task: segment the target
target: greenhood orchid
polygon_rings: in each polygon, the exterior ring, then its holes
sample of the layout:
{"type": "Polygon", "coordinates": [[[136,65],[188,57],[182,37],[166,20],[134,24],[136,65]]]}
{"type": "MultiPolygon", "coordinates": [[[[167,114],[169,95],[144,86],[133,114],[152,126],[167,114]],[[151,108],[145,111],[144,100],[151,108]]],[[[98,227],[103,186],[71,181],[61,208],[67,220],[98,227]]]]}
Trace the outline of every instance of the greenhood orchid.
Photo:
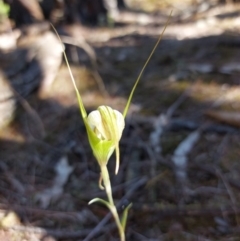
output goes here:
{"type": "MultiPolygon", "coordinates": [[[[63,53],[69,72],[76,93],[81,114],[87,131],[88,137],[89,142],[94,155],[98,162],[100,166],[107,165],[109,159],[115,150],[116,154],[116,163],[115,174],[117,174],[119,169],[120,157],[119,144],[125,124],[125,118],[127,114],[134,92],[145,69],[148,63],[162,38],[164,32],[166,28],[167,24],[166,24],[158,40],[149,56],[142,69],[134,85],[130,94],[125,108],[123,114],[116,110],[115,110],[108,106],[100,106],[97,110],[93,111],[88,115],[83,104],[81,96],[78,90],[73,76],[64,50],[63,53]]],[[[61,40],[57,32],[56,33],[60,40],[61,40]]]]}
{"type": "MultiPolygon", "coordinates": [[[[78,90],[73,76],[64,50],[63,53],[71,78],[76,93],[81,114],[87,131],[88,137],[89,142],[94,155],[97,160],[101,170],[101,173],[99,182],[99,186],[101,189],[105,189],[108,199],[108,201],[99,198],[95,198],[88,203],[90,204],[96,202],[100,202],[108,207],[111,212],[112,213],[119,231],[120,239],[121,241],[125,241],[125,229],[128,211],[131,206],[131,204],[126,207],[120,220],[117,210],[113,200],[111,184],[108,170],[107,166],[109,159],[115,150],[116,156],[116,163],[115,174],[117,174],[119,169],[120,157],[119,144],[125,125],[125,118],[128,112],[129,107],[135,90],[144,71],[147,65],[161,40],[165,30],[171,17],[171,13],[167,22],[158,40],[144,65],[134,85],[130,94],[125,108],[123,114],[118,111],[111,108],[111,107],[102,105],[95,110],[91,112],[87,115],[81,96],[78,90]],[[103,182],[103,187],[101,182],[103,182]]],[[[60,40],[61,40],[57,32],[53,26],[52,26],[60,40]]]]}

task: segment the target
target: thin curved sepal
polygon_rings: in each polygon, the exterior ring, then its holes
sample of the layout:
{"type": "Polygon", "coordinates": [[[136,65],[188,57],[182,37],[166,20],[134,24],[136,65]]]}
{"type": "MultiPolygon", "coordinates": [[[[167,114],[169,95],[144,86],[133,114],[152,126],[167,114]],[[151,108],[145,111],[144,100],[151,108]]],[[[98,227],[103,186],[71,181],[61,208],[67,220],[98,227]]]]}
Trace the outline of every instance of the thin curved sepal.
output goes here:
{"type": "Polygon", "coordinates": [[[68,70],[74,87],[77,97],[80,110],[82,117],[84,120],[87,116],[87,114],[84,106],[83,103],[81,96],[76,85],[76,83],[71,70],[68,60],[66,55],[64,46],[60,37],[55,27],[50,23],[50,24],[58,38],[62,46],[64,58],[67,65],[68,70]]]}
{"type": "Polygon", "coordinates": [[[164,24],[164,28],[158,40],[150,54],[143,67],[140,72],[138,77],[132,89],[130,94],[125,108],[123,114],[124,118],[125,118],[128,112],[133,95],[136,88],[142,76],[142,75],[150,60],[157,47],[162,39],[164,33],[168,25],[172,15],[172,10],[165,25],[164,24]]]}

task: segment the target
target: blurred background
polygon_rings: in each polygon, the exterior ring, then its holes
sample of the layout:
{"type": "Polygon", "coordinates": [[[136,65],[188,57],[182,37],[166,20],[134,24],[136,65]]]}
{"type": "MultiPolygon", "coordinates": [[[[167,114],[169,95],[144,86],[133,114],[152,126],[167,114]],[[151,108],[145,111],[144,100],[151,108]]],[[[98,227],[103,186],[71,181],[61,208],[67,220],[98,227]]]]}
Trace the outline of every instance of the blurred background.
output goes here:
{"type": "Polygon", "coordinates": [[[98,204],[88,206],[88,202],[95,197],[106,198],[104,192],[98,188],[99,167],[91,152],[69,73],[62,55],[64,47],[78,88],[88,112],[95,109],[100,105],[108,105],[122,112],[130,92],[145,62],[163,30],[171,11],[172,16],[162,39],[143,75],[134,95],[126,121],[126,125],[120,145],[121,151],[121,165],[119,175],[114,175],[114,157],[109,162],[114,197],[121,213],[122,207],[132,203],[126,231],[127,239],[132,241],[209,240],[234,241],[240,238],[240,164],[239,159],[240,151],[240,64],[240,2],[232,0],[80,0],[0,0],[0,216],[0,240],[104,240],[118,240],[118,233],[113,221],[106,208],[98,204]],[[50,23],[58,30],[62,43],[57,38],[50,23]]]}

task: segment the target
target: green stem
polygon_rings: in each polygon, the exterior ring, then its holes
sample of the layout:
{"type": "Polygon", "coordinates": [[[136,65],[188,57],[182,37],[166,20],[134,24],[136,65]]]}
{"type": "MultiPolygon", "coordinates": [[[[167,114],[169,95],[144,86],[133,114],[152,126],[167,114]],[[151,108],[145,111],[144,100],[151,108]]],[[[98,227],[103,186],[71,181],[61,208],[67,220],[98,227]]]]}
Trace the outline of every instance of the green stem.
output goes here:
{"type": "Polygon", "coordinates": [[[111,211],[114,218],[119,232],[120,238],[121,241],[125,241],[125,235],[124,230],[120,221],[118,213],[115,205],[113,200],[112,193],[111,183],[107,167],[108,166],[104,165],[102,166],[101,167],[101,173],[105,189],[106,193],[108,198],[110,211],[111,211]]]}

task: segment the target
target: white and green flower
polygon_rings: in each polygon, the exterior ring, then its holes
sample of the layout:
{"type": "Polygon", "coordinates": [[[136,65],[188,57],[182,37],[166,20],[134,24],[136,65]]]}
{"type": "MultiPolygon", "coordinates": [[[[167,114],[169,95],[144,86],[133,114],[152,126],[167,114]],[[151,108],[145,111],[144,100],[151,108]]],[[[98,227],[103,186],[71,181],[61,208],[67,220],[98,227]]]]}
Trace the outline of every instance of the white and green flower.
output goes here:
{"type": "Polygon", "coordinates": [[[91,112],[84,120],[85,125],[87,130],[89,142],[92,149],[93,153],[97,160],[100,166],[107,165],[109,159],[115,150],[116,154],[116,166],[115,173],[117,174],[119,167],[120,152],[119,151],[119,144],[125,124],[124,117],[119,111],[115,110],[108,106],[101,106],[96,110],[91,112]]]}

